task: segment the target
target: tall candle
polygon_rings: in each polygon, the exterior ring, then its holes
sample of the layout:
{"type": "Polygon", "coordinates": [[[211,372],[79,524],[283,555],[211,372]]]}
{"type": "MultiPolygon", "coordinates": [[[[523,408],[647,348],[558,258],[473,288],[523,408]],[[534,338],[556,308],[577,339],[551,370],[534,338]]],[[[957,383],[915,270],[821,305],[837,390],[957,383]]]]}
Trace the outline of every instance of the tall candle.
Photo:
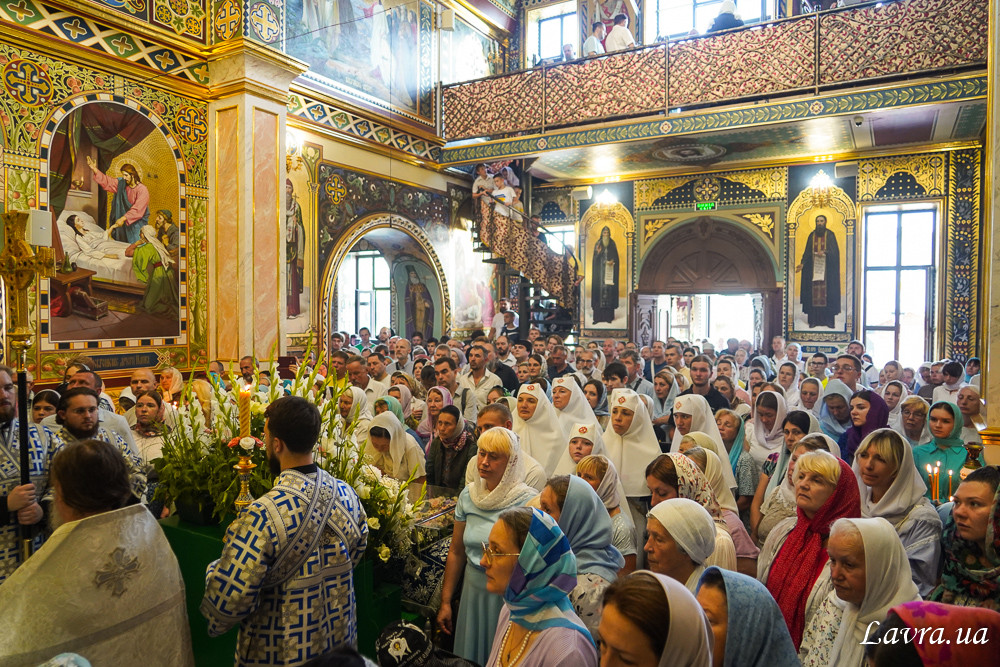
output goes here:
{"type": "Polygon", "coordinates": [[[940,502],[940,470],[937,466],[934,469],[934,484],[933,482],[934,490],[935,500],[940,502]]]}
{"type": "Polygon", "coordinates": [[[948,492],[949,500],[951,500],[952,494],[952,485],[953,471],[948,469],[948,492]]]}
{"type": "Polygon", "coordinates": [[[239,418],[239,434],[241,438],[250,436],[251,428],[251,414],[250,407],[251,395],[249,389],[240,391],[238,398],[239,418]]]}

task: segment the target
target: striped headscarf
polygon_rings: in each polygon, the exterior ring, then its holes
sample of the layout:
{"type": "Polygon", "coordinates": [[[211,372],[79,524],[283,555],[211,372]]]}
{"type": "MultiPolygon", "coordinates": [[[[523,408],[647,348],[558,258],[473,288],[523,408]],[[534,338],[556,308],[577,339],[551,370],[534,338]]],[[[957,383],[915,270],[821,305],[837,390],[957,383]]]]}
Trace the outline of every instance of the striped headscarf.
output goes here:
{"type": "Polygon", "coordinates": [[[574,611],[568,595],[577,585],[577,563],[568,540],[554,519],[537,509],[532,509],[533,515],[528,533],[504,595],[504,600],[510,611],[510,620],[530,630],[539,631],[552,627],[564,627],[577,630],[593,642],[588,630],[568,615],[574,611]]]}

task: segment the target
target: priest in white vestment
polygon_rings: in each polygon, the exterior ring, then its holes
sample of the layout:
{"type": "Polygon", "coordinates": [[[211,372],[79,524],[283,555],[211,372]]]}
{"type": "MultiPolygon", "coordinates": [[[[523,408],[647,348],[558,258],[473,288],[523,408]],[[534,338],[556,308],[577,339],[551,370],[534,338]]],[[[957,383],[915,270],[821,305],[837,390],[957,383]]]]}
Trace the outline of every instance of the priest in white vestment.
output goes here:
{"type": "Polygon", "coordinates": [[[158,523],[142,504],[124,505],[132,500],[128,469],[120,452],[113,445],[95,440],[85,440],[65,446],[53,459],[50,471],[55,530],[47,542],[0,586],[0,605],[5,631],[0,632],[0,667],[36,666],[62,653],[73,652],[95,665],[128,665],[186,667],[194,665],[182,578],[177,561],[158,523]]]}

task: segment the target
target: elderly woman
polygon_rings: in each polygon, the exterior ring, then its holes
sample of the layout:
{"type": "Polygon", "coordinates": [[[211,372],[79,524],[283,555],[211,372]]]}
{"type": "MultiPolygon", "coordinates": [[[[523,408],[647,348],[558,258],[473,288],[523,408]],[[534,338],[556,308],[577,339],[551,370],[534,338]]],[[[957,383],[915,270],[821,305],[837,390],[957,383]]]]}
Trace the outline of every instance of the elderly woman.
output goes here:
{"type": "Polygon", "coordinates": [[[576,474],[593,487],[611,518],[613,534],[611,543],[624,557],[625,563],[619,572],[619,576],[623,576],[635,570],[637,557],[636,532],[631,513],[620,506],[625,500],[624,491],[613,463],[606,456],[592,455],[581,460],[577,467],[576,474]]]}
{"type": "Polygon", "coordinates": [[[536,491],[524,483],[525,467],[516,434],[502,427],[494,427],[483,433],[478,444],[477,462],[480,478],[461,491],[455,513],[454,531],[447,559],[442,587],[442,602],[437,618],[439,629],[455,636],[455,653],[480,664],[485,664],[489,654],[503,600],[487,591],[485,569],[481,563],[484,555],[483,545],[489,538],[493,525],[503,510],[524,505],[536,495],[536,491]],[[461,598],[462,612],[456,620],[451,610],[460,579],[462,584],[461,598]]]}
{"type": "Polygon", "coordinates": [[[963,427],[961,438],[965,443],[974,442],[981,445],[982,441],[979,431],[986,428],[985,416],[982,412],[983,405],[979,390],[974,385],[966,385],[959,390],[955,399],[963,418],[963,427]]]}
{"type": "Polygon", "coordinates": [[[880,517],[888,521],[894,528],[905,549],[914,581],[921,595],[928,595],[936,584],[940,557],[941,518],[925,496],[926,486],[918,474],[911,449],[902,437],[892,429],[884,428],[876,431],[865,438],[856,452],[853,469],[860,483],[860,498],[862,518],[880,517]]]}
{"type": "Polygon", "coordinates": [[[568,439],[566,431],[560,422],[555,408],[539,383],[532,382],[521,386],[517,398],[517,409],[514,417],[513,430],[519,437],[523,451],[541,464],[547,475],[552,475],[563,453],[568,439]]]}
{"type": "Polygon", "coordinates": [[[387,391],[387,395],[395,398],[399,401],[404,417],[404,422],[407,427],[415,431],[421,420],[426,406],[425,401],[415,398],[409,387],[405,384],[397,384],[390,387],[387,391]]]}
{"type": "Polygon", "coordinates": [[[387,411],[392,412],[397,418],[402,425],[408,437],[412,439],[415,443],[423,447],[424,443],[417,432],[409,427],[405,417],[401,403],[396,396],[387,394],[374,400],[374,414],[377,415],[387,411]]]}
{"type": "Polygon", "coordinates": [[[435,386],[427,391],[426,410],[422,420],[419,423],[416,430],[418,434],[425,443],[429,443],[436,433],[436,424],[438,416],[445,406],[453,405],[453,398],[450,392],[446,387],[440,386],[435,386]]]}
{"type": "Polygon", "coordinates": [[[860,518],[858,483],[850,468],[841,460],[827,452],[815,451],[803,455],[797,461],[794,474],[798,517],[787,519],[776,526],[764,544],[758,564],[758,579],[767,586],[781,609],[794,644],[798,649],[806,627],[832,588],[825,544],[832,523],[839,518],[860,518]]]}
{"type": "Polygon", "coordinates": [[[599,631],[601,638],[601,662],[603,666],[630,665],[637,667],[711,667],[713,636],[708,620],[695,598],[685,586],[670,577],[646,571],[638,571],[615,582],[605,591],[603,612],[599,631]]]}
{"type": "Polygon", "coordinates": [[[428,448],[427,457],[427,481],[429,485],[443,487],[459,491],[464,485],[468,463],[476,458],[477,444],[473,425],[465,420],[457,406],[451,405],[443,407],[438,415],[436,433],[428,448]]]}
{"type": "Polygon", "coordinates": [[[931,437],[927,419],[930,406],[925,399],[912,393],[900,403],[900,424],[898,428],[894,427],[907,441],[913,448],[931,441],[931,437]]]}
{"type": "Polygon", "coordinates": [[[747,548],[738,532],[734,537],[729,529],[719,504],[704,475],[693,462],[682,454],[662,454],[646,467],[647,486],[651,495],[651,504],[653,508],[666,500],[673,498],[684,498],[695,501],[707,511],[715,523],[716,531],[715,550],[706,565],[715,565],[733,570],[737,569],[738,550],[734,543],[739,538],[744,551],[747,548]]]}
{"type": "Polygon", "coordinates": [[[852,424],[850,416],[850,402],[853,392],[843,382],[836,378],[831,378],[827,382],[824,392],[819,418],[822,430],[827,435],[839,442],[842,435],[852,424]]]}
{"type": "MultiPolygon", "coordinates": [[[[928,424],[932,439],[929,443],[913,448],[913,456],[918,472],[928,488],[927,495],[933,499],[929,469],[939,468],[938,487],[936,497],[942,501],[946,500],[953,489],[949,489],[949,481],[945,472],[952,469],[957,477],[967,458],[968,453],[961,438],[963,423],[961,412],[956,404],[946,401],[941,401],[932,405],[928,415],[928,424]]],[[[978,458],[981,466],[985,464],[981,451],[978,458]]]]}
{"type": "Polygon", "coordinates": [[[849,464],[853,463],[854,454],[862,440],[874,431],[888,426],[889,408],[880,395],[876,392],[869,390],[860,390],[852,395],[850,402],[850,414],[851,424],[838,441],[844,460],[849,464]]]}
{"type": "MultiPolygon", "coordinates": [[[[793,410],[784,417],[781,427],[784,442],[784,446],[769,454],[762,467],[750,512],[750,519],[751,529],[755,530],[760,523],[762,516],[761,508],[766,500],[781,484],[790,455],[795,446],[803,437],[819,429],[816,421],[807,412],[800,410],[793,410]]],[[[794,514],[794,507],[790,515],[794,514]]]]}
{"type": "Polygon", "coordinates": [[[352,423],[356,423],[352,436],[353,442],[363,444],[367,441],[369,424],[373,416],[370,411],[366,394],[364,390],[350,385],[340,396],[338,401],[337,428],[341,434],[345,434],[352,423]]]}
{"type": "Polygon", "coordinates": [[[646,530],[648,536],[644,548],[648,568],[657,573],[666,575],[684,584],[693,594],[709,559],[716,549],[716,526],[710,514],[699,503],[683,498],[671,498],[655,505],[648,514],[646,530]]]}
{"type": "Polygon", "coordinates": [[[424,454],[417,442],[407,435],[401,423],[393,412],[387,411],[375,416],[369,424],[367,445],[364,453],[383,474],[404,483],[412,477],[415,484],[422,484],[426,478],[424,454]]]}
{"type": "Polygon", "coordinates": [[[755,543],[762,544],[776,525],[788,518],[797,516],[794,481],[794,473],[795,465],[799,457],[809,452],[820,450],[830,452],[839,458],[839,448],[835,442],[824,434],[818,433],[806,436],[795,442],[788,458],[780,462],[780,469],[776,469],[773,478],[776,482],[774,487],[768,485],[765,498],[760,507],[760,517],[752,534],[755,543]]]}
{"type": "Polygon", "coordinates": [[[952,513],[946,522],[942,539],[943,563],[941,582],[931,594],[929,599],[959,606],[976,606],[1000,611],[1000,493],[1000,470],[993,465],[973,470],[955,491],[952,513]]]}
{"type": "Polygon", "coordinates": [[[713,667],[798,667],[799,662],[779,608],[766,588],[754,578],[712,566],[704,571],[698,586],[696,596],[708,619],[714,634],[713,667]]]}
{"type": "Polygon", "coordinates": [[[891,525],[882,518],[858,519],[842,518],[832,525],[827,543],[831,577],[834,586],[807,627],[798,653],[803,667],[825,667],[829,665],[848,667],[865,667],[864,645],[873,621],[882,622],[891,607],[921,598],[913,581],[904,549],[891,525]]]}
{"type": "Polygon", "coordinates": [[[503,604],[486,667],[548,667],[552,666],[581,667],[598,667],[598,654],[590,634],[572,607],[568,595],[577,579],[578,562],[562,531],[552,518],[537,510],[525,507],[518,507],[502,511],[491,530],[488,541],[483,543],[483,555],[480,563],[486,573],[486,587],[489,593],[501,597],[503,604]]]}
{"type": "Polygon", "coordinates": [[[550,478],[540,497],[541,509],[556,520],[568,540],[577,561],[577,582],[569,597],[574,609],[592,634],[596,632],[600,620],[601,604],[604,589],[614,581],[625,564],[624,557],[613,544],[613,527],[612,522],[595,490],[580,477],[562,475],[550,478]]]}
{"type": "Polygon", "coordinates": [[[179,370],[173,367],[169,367],[162,369],[159,373],[159,377],[158,388],[164,400],[168,402],[178,402],[181,398],[184,387],[183,377],[179,370]]]}

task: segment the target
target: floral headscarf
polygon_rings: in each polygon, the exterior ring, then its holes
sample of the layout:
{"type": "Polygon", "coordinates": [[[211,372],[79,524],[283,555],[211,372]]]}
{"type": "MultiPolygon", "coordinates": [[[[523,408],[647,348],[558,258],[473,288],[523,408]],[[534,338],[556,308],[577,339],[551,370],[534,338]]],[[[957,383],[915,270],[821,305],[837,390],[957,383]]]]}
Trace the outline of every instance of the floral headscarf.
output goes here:
{"type": "MultiPolygon", "coordinates": [[[[429,410],[425,410],[423,418],[416,429],[418,434],[423,438],[427,440],[433,437],[436,426],[436,420],[432,420],[429,410]]],[[[428,394],[433,391],[437,391],[442,396],[443,400],[444,406],[453,405],[453,399],[449,390],[442,386],[435,386],[428,390],[428,394]]]]}

